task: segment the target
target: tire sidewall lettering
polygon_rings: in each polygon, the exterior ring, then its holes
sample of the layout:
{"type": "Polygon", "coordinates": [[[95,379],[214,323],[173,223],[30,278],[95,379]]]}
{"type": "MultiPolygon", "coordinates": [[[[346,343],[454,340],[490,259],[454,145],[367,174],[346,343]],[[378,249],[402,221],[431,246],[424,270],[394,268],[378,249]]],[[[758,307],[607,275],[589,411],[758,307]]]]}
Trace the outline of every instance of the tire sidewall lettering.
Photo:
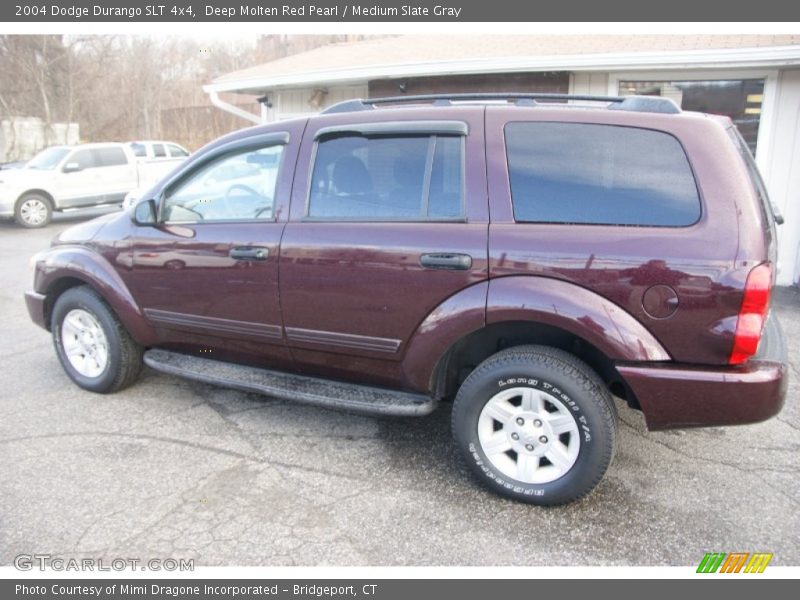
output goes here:
{"type": "Polygon", "coordinates": [[[586,418],[582,413],[580,405],[558,386],[549,382],[544,378],[518,377],[510,377],[497,380],[497,388],[500,390],[510,387],[530,387],[551,394],[564,403],[567,408],[571,410],[581,433],[581,438],[582,444],[587,444],[591,443],[592,439],[591,429],[586,418]]]}

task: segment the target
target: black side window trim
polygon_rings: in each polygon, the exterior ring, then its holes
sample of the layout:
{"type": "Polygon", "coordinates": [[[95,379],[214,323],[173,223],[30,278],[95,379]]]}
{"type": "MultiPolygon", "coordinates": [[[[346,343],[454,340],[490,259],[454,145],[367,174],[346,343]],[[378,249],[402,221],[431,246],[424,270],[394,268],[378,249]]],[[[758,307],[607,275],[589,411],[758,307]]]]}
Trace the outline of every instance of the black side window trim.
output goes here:
{"type": "MultiPolygon", "coordinates": [[[[430,222],[443,223],[464,223],[468,221],[466,214],[466,139],[468,128],[466,123],[459,121],[442,121],[436,122],[424,121],[422,122],[400,122],[404,123],[453,123],[465,126],[456,133],[450,131],[440,135],[458,136],[461,141],[461,186],[460,215],[456,217],[432,217],[428,216],[415,218],[401,217],[324,217],[310,215],[311,189],[319,145],[323,136],[320,132],[325,132],[324,136],[350,135],[370,138],[416,136],[426,136],[433,140],[440,134],[433,133],[429,130],[423,132],[415,131],[412,127],[405,131],[391,130],[370,135],[365,135],[347,128],[339,129],[338,127],[322,128],[314,135],[314,145],[308,167],[307,182],[303,212],[300,221],[321,223],[328,222],[379,223],[426,223],[430,222]]],[[[432,153],[426,160],[426,171],[425,175],[426,185],[429,186],[430,170],[432,166],[433,158],[432,153]]],[[[423,202],[426,207],[430,198],[426,195],[423,202]]],[[[396,125],[395,121],[378,124],[396,125]]]]}
{"type": "Polygon", "coordinates": [[[408,135],[452,135],[467,136],[469,132],[468,124],[463,121],[446,121],[403,121],[371,122],[330,126],[319,129],[314,135],[315,140],[331,135],[353,134],[370,137],[383,135],[387,136],[408,135]]]}

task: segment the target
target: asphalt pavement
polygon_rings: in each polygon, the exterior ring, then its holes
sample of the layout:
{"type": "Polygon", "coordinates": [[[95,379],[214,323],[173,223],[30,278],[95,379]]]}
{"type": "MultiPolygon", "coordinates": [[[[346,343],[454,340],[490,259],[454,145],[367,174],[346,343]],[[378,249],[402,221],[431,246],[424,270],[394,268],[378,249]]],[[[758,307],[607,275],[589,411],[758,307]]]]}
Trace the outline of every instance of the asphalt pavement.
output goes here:
{"type": "Polygon", "coordinates": [[[95,395],[75,387],[61,370],[48,334],[29,322],[22,295],[33,279],[28,258],[83,214],[63,217],[43,230],[27,230],[0,222],[0,510],[0,565],[10,565],[19,554],[48,554],[65,558],[193,558],[198,565],[697,565],[706,552],[773,552],[772,565],[800,565],[799,391],[800,345],[800,293],[791,289],[778,290],[775,304],[790,346],[791,382],[786,407],[776,419],[749,426],[648,433],[639,413],[618,402],[621,425],[617,456],[605,478],[591,496],[562,508],[536,508],[500,498],[477,486],[450,440],[448,405],[423,419],[376,418],[350,415],[182,380],[146,369],[137,385],[111,396],[95,395]]]}

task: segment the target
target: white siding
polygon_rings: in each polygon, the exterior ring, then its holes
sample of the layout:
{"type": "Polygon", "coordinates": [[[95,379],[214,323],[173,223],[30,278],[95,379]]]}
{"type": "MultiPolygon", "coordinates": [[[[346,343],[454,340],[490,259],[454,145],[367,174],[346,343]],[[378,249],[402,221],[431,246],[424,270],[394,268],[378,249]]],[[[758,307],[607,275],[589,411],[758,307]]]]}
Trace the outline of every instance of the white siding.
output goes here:
{"type": "Polygon", "coordinates": [[[583,95],[608,95],[608,73],[602,72],[576,72],[571,76],[570,87],[570,94],[583,95]]]}
{"type": "Polygon", "coordinates": [[[311,115],[326,107],[342,101],[359,98],[366,98],[368,93],[367,84],[363,85],[354,85],[332,86],[326,88],[328,93],[323,96],[322,106],[318,108],[313,106],[308,102],[314,97],[316,88],[303,88],[287,89],[276,91],[272,98],[272,108],[267,111],[267,120],[271,121],[311,115]]]}
{"type": "Polygon", "coordinates": [[[779,270],[777,280],[778,285],[792,285],[800,279],[800,199],[800,70],[785,70],[780,72],[776,92],[775,113],[772,120],[774,128],[766,163],[761,163],[761,169],[772,199],[784,216],[785,223],[778,228],[779,250],[779,270]]]}

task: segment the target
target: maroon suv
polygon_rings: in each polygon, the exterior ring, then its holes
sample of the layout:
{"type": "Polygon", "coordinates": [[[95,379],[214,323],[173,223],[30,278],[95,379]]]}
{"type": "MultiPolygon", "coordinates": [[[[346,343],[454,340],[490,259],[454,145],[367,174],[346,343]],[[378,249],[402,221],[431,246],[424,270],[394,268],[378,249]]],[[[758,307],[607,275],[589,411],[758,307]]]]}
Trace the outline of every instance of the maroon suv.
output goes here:
{"type": "Polygon", "coordinates": [[[585,98],[533,95],[473,95],[353,101],[334,106],[321,115],[242,130],[209,144],[151,190],[129,213],[111,215],[66,230],[37,258],[34,290],[25,295],[32,320],[52,332],[58,357],[71,380],[88,390],[107,394],[134,383],[143,362],[156,370],[226,386],[345,410],[392,415],[426,415],[445,399],[454,399],[451,430],[477,478],[499,493],[535,504],[563,504],[587,494],[603,476],[614,454],[617,419],[612,393],[643,412],[650,429],[747,423],[770,418],[781,409],[787,386],[785,347],[769,303],[775,268],[775,217],[749,152],[729,119],[682,111],[667,98],[585,98]]]}

